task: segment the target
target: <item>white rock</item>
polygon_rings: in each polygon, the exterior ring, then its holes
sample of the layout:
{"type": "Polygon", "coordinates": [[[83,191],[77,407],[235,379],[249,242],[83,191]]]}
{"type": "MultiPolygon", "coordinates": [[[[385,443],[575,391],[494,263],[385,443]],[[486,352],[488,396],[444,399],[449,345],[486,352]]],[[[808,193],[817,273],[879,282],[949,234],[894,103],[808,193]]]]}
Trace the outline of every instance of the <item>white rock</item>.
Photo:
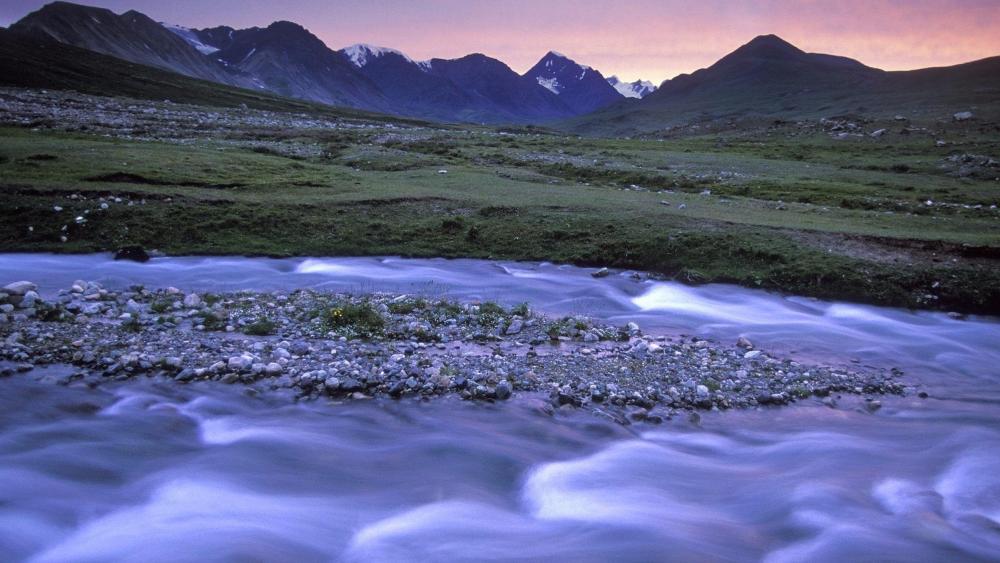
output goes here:
{"type": "Polygon", "coordinates": [[[3,287],[3,292],[11,296],[24,296],[29,291],[37,290],[37,285],[28,281],[20,281],[11,283],[3,287]]]}
{"type": "Polygon", "coordinates": [[[195,293],[190,294],[186,295],[183,301],[183,305],[188,308],[193,308],[198,307],[201,303],[201,299],[199,295],[195,293]]]}
{"type": "Polygon", "coordinates": [[[969,120],[973,118],[973,113],[970,111],[965,111],[961,112],[958,112],[953,115],[953,119],[956,121],[964,121],[969,120]]]}
{"type": "Polygon", "coordinates": [[[763,353],[762,352],[758,350],[754,350],[745,353],[744,356],[745,359],[752,359],[757,357],[761,355],[763,353]]]}

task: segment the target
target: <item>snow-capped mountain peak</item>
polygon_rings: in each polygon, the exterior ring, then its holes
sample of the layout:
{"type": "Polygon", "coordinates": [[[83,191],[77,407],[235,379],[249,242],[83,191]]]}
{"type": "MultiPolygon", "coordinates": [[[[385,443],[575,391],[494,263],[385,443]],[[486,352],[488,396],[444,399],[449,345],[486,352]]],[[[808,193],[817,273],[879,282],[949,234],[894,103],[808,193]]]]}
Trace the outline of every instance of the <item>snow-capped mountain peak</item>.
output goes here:
{"type": "Polygon", "coordinates": [[[200,52],[205,55],[209,55],[219,51],[219,48],[203,43],[198,37],[194,30],[182,26],[160,22],[163,27],[177,35],[183,39],[200,52]]]}
{"type": "Polygon", "coordinates": [[[617,76],[612,76],[607,79],[608,83],[616,89],[619,93],[628,98],[642,99],[658,89],[652,82],[639,80],[629,83],[621,81],[617,76]]]}
{"type": "Polygon", "coordinates": [[[413,64],[414,61],[398,50],[366,44],[356,44],[341,50],[351,61],[354,66],[361,68],[373,60],[388,54],[397,54],[413,64]]]}
{"type": "Polygon", "coordinates": [[[621,95],[608,83],[600,72],[588,66],[579,64],[565,55],[556,51],[549,51],[541,60],[524,75],[558,97],[576,113],[586,113],[606,106],[621,100],[621,95]]]}

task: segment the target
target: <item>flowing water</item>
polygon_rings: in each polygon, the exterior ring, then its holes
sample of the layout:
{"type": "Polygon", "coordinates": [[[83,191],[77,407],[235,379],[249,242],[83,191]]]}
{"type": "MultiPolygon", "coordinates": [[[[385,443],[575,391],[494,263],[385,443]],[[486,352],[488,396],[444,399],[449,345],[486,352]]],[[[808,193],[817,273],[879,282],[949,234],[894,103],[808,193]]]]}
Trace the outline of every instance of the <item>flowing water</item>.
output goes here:
{"type": "Polygon", "coordinates": [[[66,368],[56,366],[0,381],[0,560],[69,561],[313,561],[504,560],[631,561],[680,560],[712,561],[993,560],[1000,558],[1000,324],[995,318],[965,318],[795,298],[721,285],[692,288],[671,283],[634,281],[626,275],[595,279],[585,270],[550,265],[459,260],[172,258],[138,264],[114,262],[106,255],[64,256],[0,254],[0,281],[32,279],[49,295],[80,277],[120,288],[134,283],[206,291],[318,288],[361,291],[383,290],[528,303],[553,314],[580,313],[618,322],[637,321],[645,330],[705,335],[725,341],[747,334],[762,349],[904,369],[931,397],[889,398],[875,415],[846,401],[836,410],[809,401],[783,409],[705,413],[699,422],[677,419],[660,426],[617,426],[582,412],[545,416],[530,395],[494,406],[454,400],[295,404],[283,395],[249,396],[237,387],[144,380],[94,390],[38,383],[66,368]]]}

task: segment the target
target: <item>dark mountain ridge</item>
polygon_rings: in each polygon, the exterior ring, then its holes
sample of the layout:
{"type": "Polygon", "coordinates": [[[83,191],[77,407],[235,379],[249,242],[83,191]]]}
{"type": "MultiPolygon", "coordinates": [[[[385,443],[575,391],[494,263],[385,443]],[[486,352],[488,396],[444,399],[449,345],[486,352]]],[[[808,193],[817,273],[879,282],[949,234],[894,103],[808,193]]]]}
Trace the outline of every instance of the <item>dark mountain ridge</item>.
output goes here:
{"type": "Polygon", "coordinates": [[[870,67],[850,58],[824,54],[808,53],[772,34],[755,38],[709,67],[665,81],[658,90],[639,100],[630,100],[591,114],[566,121],[561,125],[578,133],[625,135],[648,133],[683,124],[754,117],[789,119],[810,118],[856,113],[885,117],[910,112],[939,112],[942,118],[977,105],[996,110],[1000,99],[1000,57],[943,68],[890,72],[870,67]]]}

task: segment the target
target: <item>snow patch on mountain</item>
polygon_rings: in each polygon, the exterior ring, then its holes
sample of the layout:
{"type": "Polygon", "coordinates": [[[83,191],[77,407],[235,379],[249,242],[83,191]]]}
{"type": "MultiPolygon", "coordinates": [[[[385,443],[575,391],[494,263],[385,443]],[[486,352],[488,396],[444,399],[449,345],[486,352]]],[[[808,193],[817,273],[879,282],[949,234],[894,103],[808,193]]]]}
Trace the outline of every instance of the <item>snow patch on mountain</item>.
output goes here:
{"type": "Polygon", "coordinates": [[[639,80],[629,83],[621,81],[617,76],[612,76],[607,78],[608,83],[624,96],[628,98],[640,99],[657,90],[657,88],[652,82],[639,80]]]}
{"type": "Polygon", "coordinates": [[[547,89],[557,95],[561,93],[562,87],[558,81],[556,77],[549,78],[545,78],[541,76],[537,76],[536,79],[539,85],[547,89]]]}
{"type": "Polygon", "coordinates": [[[354,66],[361,68],[365,66],[370,61],[391,53],[398,55],[410,62],[414,64],[414,61],[400,51],[392,49],[366,44],[355,44],[341,50],[351,61],[354,66]]]}
{"type": "Polygon", "coordinates": [[[161,25],[168,30],[179,36],[204,55],[209,55],[219,51],[220,49],[201,42],[193,30],[182,26],[164,23],[161,22],[161,25]]]}

